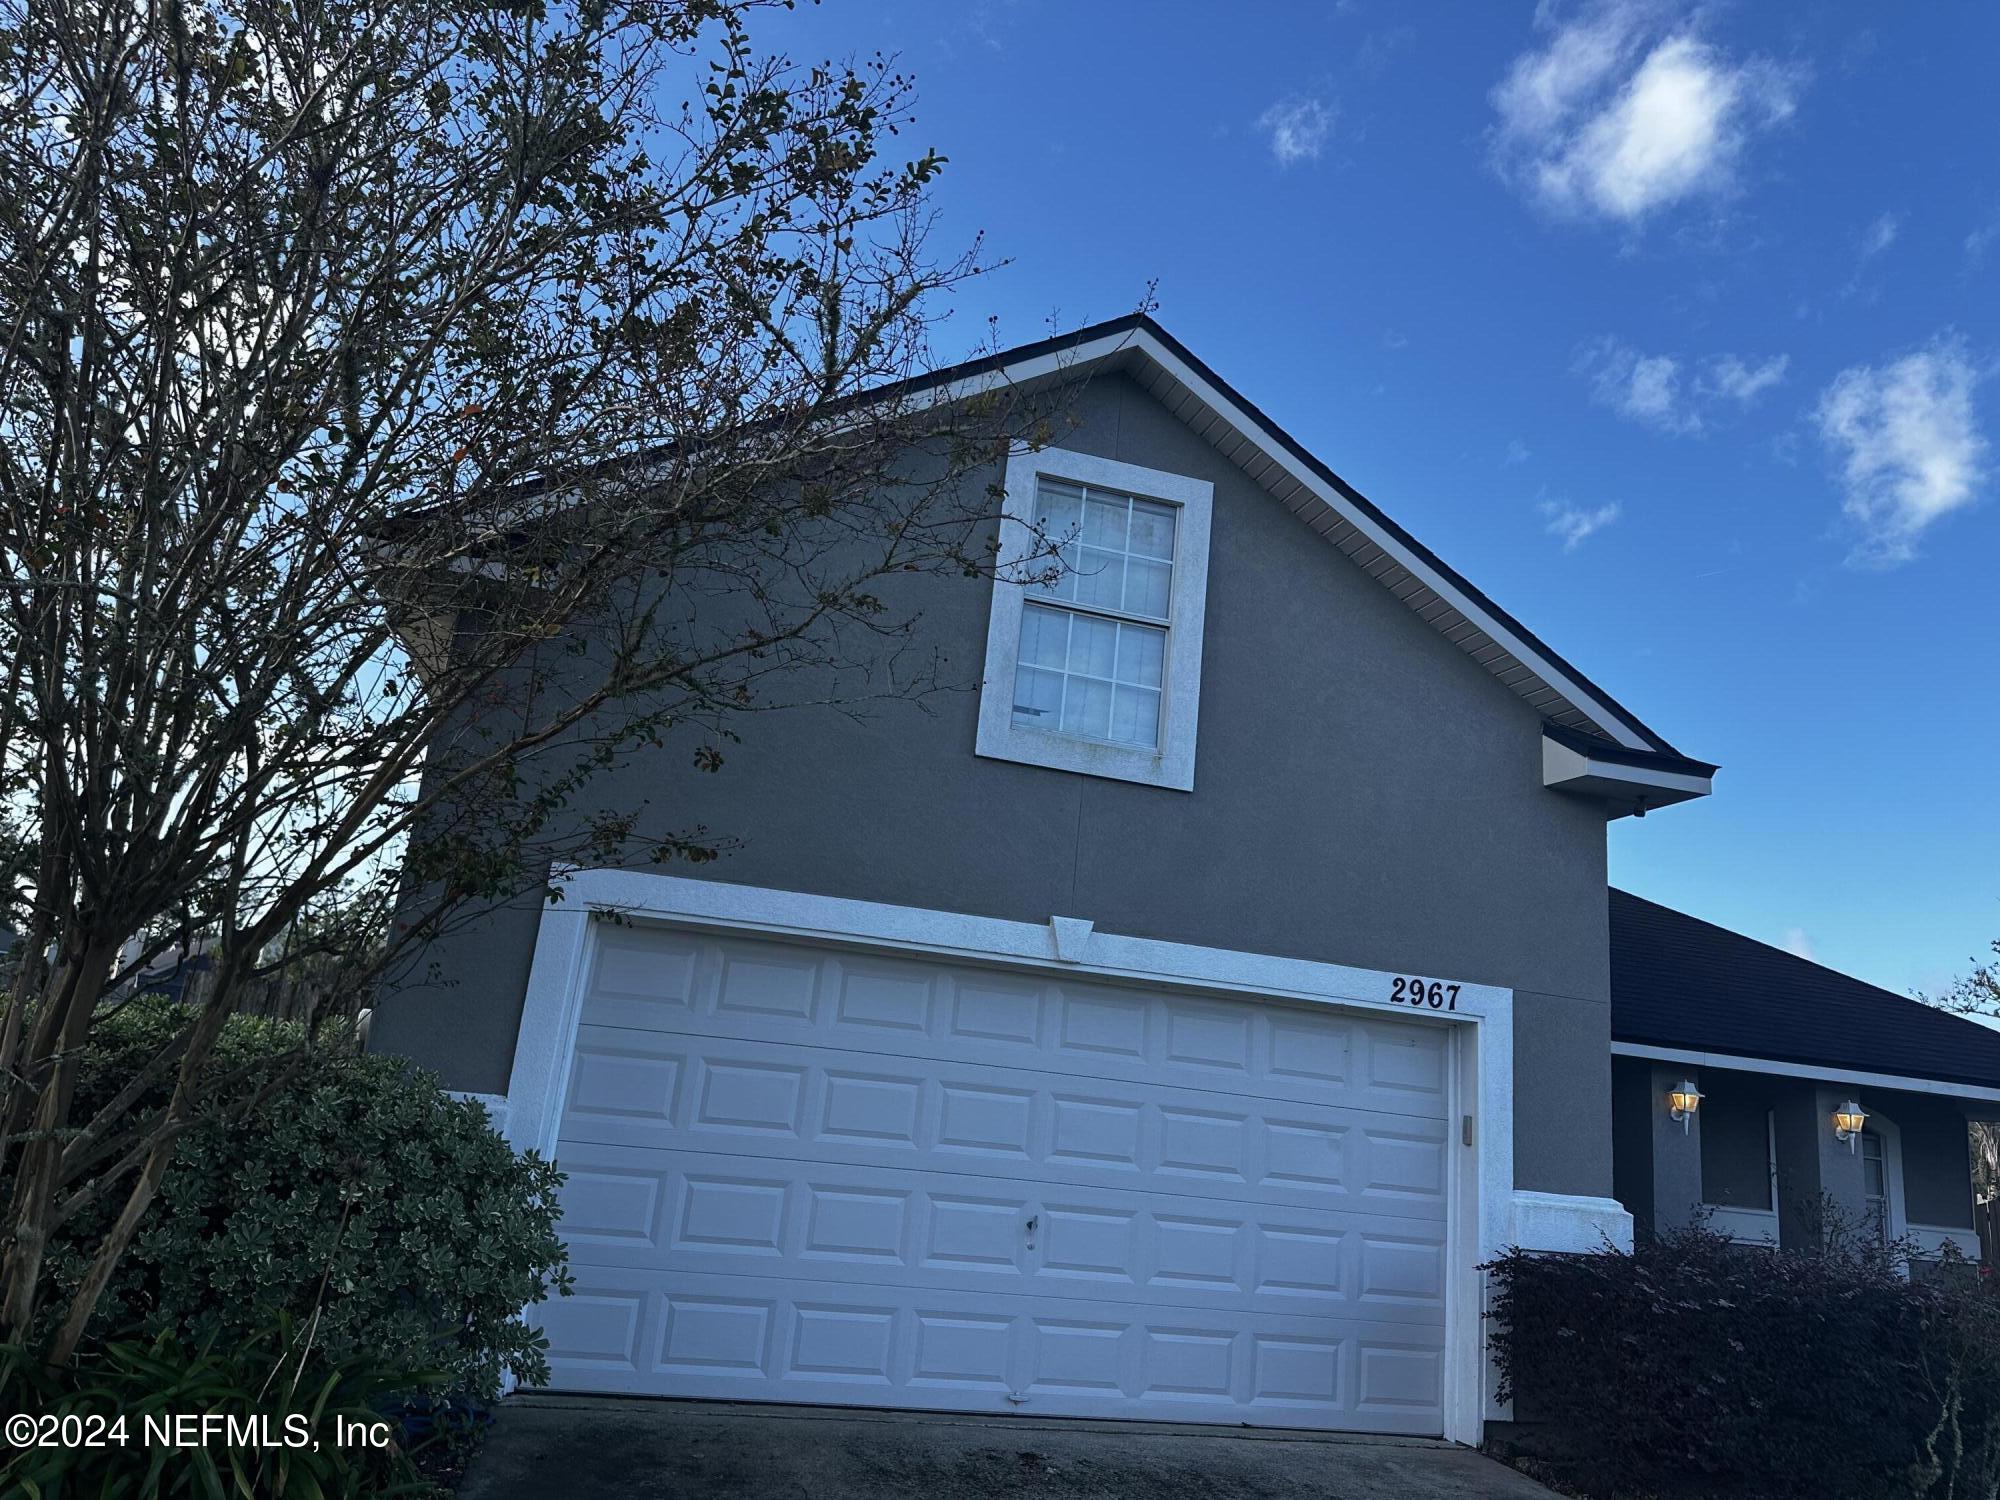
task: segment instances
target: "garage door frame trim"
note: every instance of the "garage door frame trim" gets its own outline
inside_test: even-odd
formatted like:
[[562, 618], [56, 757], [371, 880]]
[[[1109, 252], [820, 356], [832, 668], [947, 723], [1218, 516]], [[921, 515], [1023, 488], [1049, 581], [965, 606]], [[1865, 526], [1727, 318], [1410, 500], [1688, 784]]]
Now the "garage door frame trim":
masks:
[[[1472, 1119], [1469, 1145], [1455, 1128], [1448, 1161], [1445, 1436], [1476, 1444], [1494, 1407], [1484, 1342], [1482, 1265], [1506, 1248], [1513, 1237], [1513, 991], [1429, 974], [1400, 974], [1301, 959], [1112, 934], [1091, 927], [1079, 944], [1070, 924], [1059, 949], [1055, 926], [629, 870], [577, 869], [554, 873], [562, 897], [544, 902], [502, 1118], [512, 1146], [554, 1156], [595, 932], [605, 919], [854, 947], [1030, 971], [1061, 972], [1239, 998], [1263, 997], [1374, 1014], [1452, 1030], [1450, 1116]], [[1457, 984], [1456, 1011], [1417, 1011], [1392, 999], [1398, 978]]]

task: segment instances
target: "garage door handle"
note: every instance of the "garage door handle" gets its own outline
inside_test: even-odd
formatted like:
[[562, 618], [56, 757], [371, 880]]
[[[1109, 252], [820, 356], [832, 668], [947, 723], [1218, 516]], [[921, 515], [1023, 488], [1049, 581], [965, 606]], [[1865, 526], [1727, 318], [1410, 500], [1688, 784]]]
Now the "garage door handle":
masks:
[[1030, 1216], [1025, 1222], [1024, 1226], [1026, 1238], [1026, 1248], [1031, 1249], [1035, 1248], [1035, 1238], [1039, 1220], [1037, 1216]]

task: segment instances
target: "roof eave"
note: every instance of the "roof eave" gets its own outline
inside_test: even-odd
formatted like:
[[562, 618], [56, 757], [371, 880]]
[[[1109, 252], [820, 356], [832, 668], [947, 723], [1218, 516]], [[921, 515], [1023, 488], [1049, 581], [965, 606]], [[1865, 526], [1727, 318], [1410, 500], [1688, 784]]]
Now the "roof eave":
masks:
[[1893, 1072], [1834, 1062], [1769, 1057], [1727, 1051], [1712, 1047], [1694, 1047], [1622, 1035], [1614, 1028], [1609, 1051], [1616, 1056], [1732, 1071], [1816, 1080], [1821, 1082], [1943, 1096], [1969, 1102], [2000, 1105], [2000, 1086], [1993, 1081], [1948, 1077], [1926, 1072]]
[[1643, 816], [1648, 811], [1710, 795], [1714, 768], [1676, 756], [1639, 757], [1630, 753], [1614, 758], [1581, 750], [1545, 729], [1543, 740], [1543, 785], [1562, 793], [1590, 798], [1604, 803], [1610, 817]]

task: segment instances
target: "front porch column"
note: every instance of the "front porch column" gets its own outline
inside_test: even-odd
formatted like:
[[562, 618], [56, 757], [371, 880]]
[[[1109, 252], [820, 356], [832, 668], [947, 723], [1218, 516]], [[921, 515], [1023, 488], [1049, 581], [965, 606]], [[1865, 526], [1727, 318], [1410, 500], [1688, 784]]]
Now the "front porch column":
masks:
[[1860, 1228], [1865, 1214], [1862, 1162], [1858, 1152], [1834, 1136], [1834, 1109], [1854, 1093], [1850, 1085], [1821, 1085], [1803, 1081], [1781, 1088], [1774, 1108], [1780, 1243], [1788, 1247], [1812, 1249], [1822, 1244], [1826, 1226], [1822, 1203], [1833, 1211], [1851, 1234]]
[[1651, 1161], [1652, 1193], [1655, 1233], [1667, 1233], [1688, 1227], [1696, 1219], [1703, 1201], [1701, 1166], [1701, 1118], [1699, 1108], [1684, 1122], [1671, 1118], [1669, 1094], [1684, 1078], [1700, 1085], [1699, 1076], [1683, 1064], [1659, 1064], [1650, 1069]]

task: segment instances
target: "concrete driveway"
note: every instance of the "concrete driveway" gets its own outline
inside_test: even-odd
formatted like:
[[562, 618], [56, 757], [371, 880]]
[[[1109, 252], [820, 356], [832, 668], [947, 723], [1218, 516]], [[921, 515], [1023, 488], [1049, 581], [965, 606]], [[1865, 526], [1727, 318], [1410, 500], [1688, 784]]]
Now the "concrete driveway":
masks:
[[589, 1495], [595, 1500], [726, 1500], [777, 1497], [822, 1500], [957, 1500], [961, 1497], [1187, 1500], [1545, 1500], [1554, 1492], [1473, 1451], [1426, 1440], [1323, 1436], [1259, 1430], [1019, 1417], [987, 1417], [701, 1402], [527, 1395], [509, 1398], [461, 1489], [460, 1500], [541, 1500], [550, 1495]]

